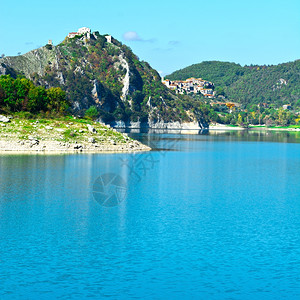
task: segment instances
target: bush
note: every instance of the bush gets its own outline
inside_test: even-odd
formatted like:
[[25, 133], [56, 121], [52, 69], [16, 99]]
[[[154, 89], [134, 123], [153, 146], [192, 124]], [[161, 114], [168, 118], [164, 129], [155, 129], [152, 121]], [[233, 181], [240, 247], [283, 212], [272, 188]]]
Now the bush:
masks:
[[27, 111], [20, 111], [22, 112], [18, 112], [17, 115], [19, 118], [24, 119], [33, 119], [34, 117], [35, 116], [31, 113]]
[[85, 118], [93, 120], [97, 118], [99, 115], [99, 113], [96, 107], [97, 106], [91, 106], [90, 108], [86, 110], [85, 114]]

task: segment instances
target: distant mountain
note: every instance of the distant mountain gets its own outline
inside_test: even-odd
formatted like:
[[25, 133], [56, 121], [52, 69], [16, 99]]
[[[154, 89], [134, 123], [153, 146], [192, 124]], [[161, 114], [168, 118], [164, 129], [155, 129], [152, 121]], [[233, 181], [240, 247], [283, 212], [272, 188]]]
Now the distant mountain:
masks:
[[83, 115], [90, 106], [95, 106], [99, 112], [100, 117], [105, 121], [119, 120], [144, 121], [193, 121], [205, 118], [199, 103], [188, 97], [179, 96], [169, 90], [161, 83], [161, 79], [157, 71], [152, 68], [147, 62], [140, 61], [130, 48], [108, 35], [101, 35], [98, 31], [91, 33], [87, 27], [81, 32], [69, 34], [60, 45], [55, 46], [50, 43], [40, 48], [19, 56], [0, 58], [0, 75], [9, 74], [14, 78], [21, 74], [34, 82], [34, 84], [46, 87], [60, 87], [65, 91], [72, 107], [72, 112]]
[[273, 103], [279, 106], [285, 104], [290, 104], [300, 106], [300, 60], [277, 65], [265, 66], [252, 65], [243, 67], [238, 64], [228, 62], [210, 61], [206, 61], [198, 64], [194, 64], [183, 69], [174, 72], [166, 77], [171, 80], [184, 80], [190, 77], [202, 78], [213, 82], [215, 86], [217, 94], [224, 94], [230, 101], [237, 102], [244, 104], [255, 104], [263, 102], [268, 103]]

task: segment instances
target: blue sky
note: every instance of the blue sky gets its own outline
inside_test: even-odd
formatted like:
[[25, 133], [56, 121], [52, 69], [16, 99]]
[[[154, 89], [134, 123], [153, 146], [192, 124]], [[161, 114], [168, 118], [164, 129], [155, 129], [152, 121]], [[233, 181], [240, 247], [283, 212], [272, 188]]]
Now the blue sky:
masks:
[[86, 26], [102, 34], [109, 33], [132, 48], [139, 58], [147, 61], [156, 69], [166, 74], [191, 64], [207, 60], [216, 60], [236, 62], [242, 64], [274, 64], [300, 59], [300, 0], [254, 0], [250, 1], [222, 0], [199, 1], [159, 0], [144, 1], [138, 0], [117, 0], [113, 1], [93, 0], [80, 1], [76, 0], [54, 0], [50, 1], [24, 0], [14, 1], [3, 1], [0, 5], [1, 16], [0, 21], [0, 54], [15, 55], [19, 52], [24, 53], [47, 43], [48, 39], [52, 39], [55, 44], [59, 43], [71, 31], [75, 31], [80, 27]]

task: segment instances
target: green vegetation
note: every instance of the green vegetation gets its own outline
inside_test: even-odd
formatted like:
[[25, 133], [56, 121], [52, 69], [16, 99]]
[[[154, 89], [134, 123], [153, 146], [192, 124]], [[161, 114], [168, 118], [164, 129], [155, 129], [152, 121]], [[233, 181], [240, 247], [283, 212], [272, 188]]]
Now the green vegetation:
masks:
[[260, 107], [256, 105], [252, 105], [247, 109], [243, 109], [239, 107], [233, 107], [230, 113], [227, 107], [213, 107], [216, 114], [212, 115], [211, 121], [224, 124], [238, 125], [244, 127], [248, 127], [251, 123], [251, 126], [260, 125], [264, 125], [267, 127], [273, 127], [277, 126], [286, 127], [292, 127], [297, 128], [300, 120], [299, 116], [292, 111], [282, 109], [282, 108], [277, 109], [273, 107], [266, 108]]
[[58, 115], [66, 113], [69, 106], [65, 93], [60, 87], [54, 87], [47, 89], [43, 87], [34, 85], [33, 82], [23, 77], [12, 78], [10, 75], [2, 75], [0, 78], [0, 111], [13, 112], [23, 112], [24, 117], [43, 112], [49, 115], [52, 114]]
[[97, 106], [91, 106], [90, 108], [86, 110], [85, 114], [85, 118], [93, 120], [97, 118], [99, 115], [99, 113], [96, 107]]

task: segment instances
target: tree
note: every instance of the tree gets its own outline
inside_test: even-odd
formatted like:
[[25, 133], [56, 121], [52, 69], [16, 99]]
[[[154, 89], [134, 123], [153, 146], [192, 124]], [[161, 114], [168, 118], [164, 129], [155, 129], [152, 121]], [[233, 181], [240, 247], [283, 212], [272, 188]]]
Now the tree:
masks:
[[15, 111], [16, 97], [13, 78], [9, 75], [4, 75], [0, 77], [0, 85], [2, 88], [4, 92], [5, 98], [4, 96], [3, 102], [4, 104], [14, 111]]
[[35, 87], [31, 89], [30, 90], [28, 94], [28, 103], [27, 107], [30, 112], [35, 113], [46, 110], [47, 98], [47, 93], [44, 87]]
[[0, 105], [1, 107], [4, 103], [4, 98], [6, 98], [6, 95], [4, 90], [0, 84]]
[[135, 91], [132, 95], [132, 107], [134, 111], [140, 111], [141, 109], [141, 103], [143, 102], [144, 98], [144, 94], [140, 91], [136, 90], [138, 91]]
[[223, 88], [219, 87], [218, 86], [215, 90], [216, 94], [216, 96], [222, 95], [220, 96], [225, 96], [225, 93]]
[[240, 125], [243, 123], [243, 119], [240, 113], [238, 116], [238, 119], [237, 124]]
[[61, 88], [57, 87], [52, 87], [47, 90], [47, 100], [48, 100], [47, 104], [47, 108], [50, 112], [50, 110], [54, 111], [58, 113], [65, 113], [67, 110], [69, 106], [69, 103], [66, 98], [66, 94]]

